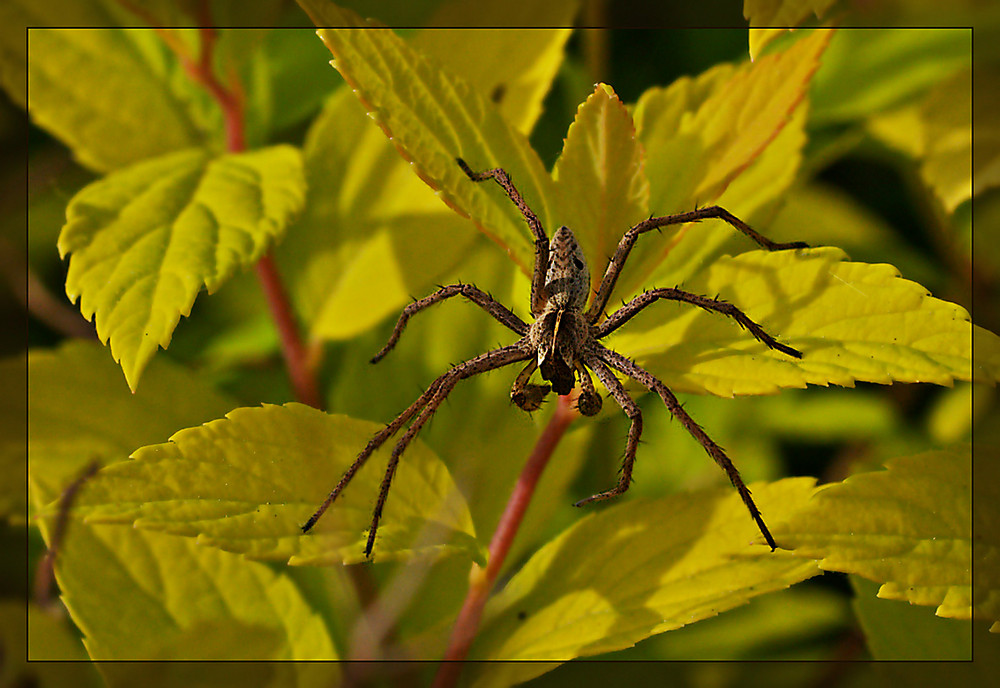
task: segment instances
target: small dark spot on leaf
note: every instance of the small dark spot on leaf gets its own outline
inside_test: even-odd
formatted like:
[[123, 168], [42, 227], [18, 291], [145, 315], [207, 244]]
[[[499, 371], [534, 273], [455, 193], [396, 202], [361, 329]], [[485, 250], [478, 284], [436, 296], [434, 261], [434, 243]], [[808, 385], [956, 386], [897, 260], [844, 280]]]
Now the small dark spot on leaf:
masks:
[[522, 610], [517, 613], [517, 617], [519, 621], [522, 621], [526, 619], [528, 615], [527, 612]]
[[491, 101], [497, 104], [501, 102], [506, 92], [506, 88], [505, 84], [501, 82], [495, 86], [490, 96]]

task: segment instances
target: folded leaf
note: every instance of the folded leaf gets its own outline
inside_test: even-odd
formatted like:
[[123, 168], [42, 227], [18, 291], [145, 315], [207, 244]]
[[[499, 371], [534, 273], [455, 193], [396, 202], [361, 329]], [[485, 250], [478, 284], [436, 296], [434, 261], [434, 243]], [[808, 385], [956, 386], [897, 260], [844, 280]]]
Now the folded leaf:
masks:
[[736, 305], [774, 337], [804, 353], [801, 360], [767, 349], [727, 317], [677, 303], [657, 303], [649, 309], [661, 309], [645, 332], [641, 319], [627, 325], [609, 341], [614, 349], [633, 357], [678, 390], [706, 392], [721, 396], [774, 393], [784, 387], [803, 387], [807, 384], [834, 384], [852, 386], [857, 380], [887, 384], [896, 381], [950, 385], [955, 380], [996, 381], [1000, 375], [1000, 337], [972, 325], [967, 312], [957, 305], [932, 298], [921, 285], [901, 278], [893, 266], [845, 262], [843, 253], [835, 248], [776, 252], [755, 251], [719, 260], [682, 287], [691, 292], [719, 297]]
[[[632, 500], [583, 518], [537, 552], [486, 607], [481, 631], [469, 655], [473, 659], [562, 661], [626, 648], [648, 636], [675, 629], [740, 605], [758, 595], [787, 587], [820, 572], [815, 562], [796, 561], [783, 551], [772, 552], [765, 546], [750, 546], [760, 536], [736, 493], [721, 489], [681, 494], [655, 500]], [[798, 478], [751, 486], [765, 518], [773, 522], [786, 519], [805, 503], [812, 490], [813, 480]], [[477, 686], [509, 685], [537, 675], [552, 667], [531, 663], [485, 666], [473, 684]]]
[[[890, 461], [886, 471], [857, 474], [840, 483], [820, 488], [807, 508], [774, 533], [782, 545], [809, 559], [819, 558], [824, 569], [855, 573], [882, 584], [878, 596], [936, 607], [938, 616], [1000, 620], [1000, 577], [995, 562], [1000, 549], [1000, 538], [995, 521], [984, 512], [997, 499], [996, 461], [985, 462], [987, 474], [977, 477], [983, 492], [977, 495], [977, 510], [984, 511], [974, 527], [971, 446], [963, 445], [944, 450], [932, 451]], [[977, 563], [975, 580], [972, 576], [974, 557]]]
[[[350, 563], [361, 561], [372, 507], [388, 456], [385, 450], [376, 452], [333, 506], [307, 535], [300, 529], [379, 427], [375, 424], [327, 414], [303, 405], [293, 404], [236, 409], [222, 419], [176, 433], [169, 443], [144, 447], [133, 454], [133, 459], [103, 468], [82, 491], [75, 511], [92, 522], [134, 522], [137, 527], [196, 537], [199, 542], [257, 559], [286, 560], [293, 564]], [[418, 442], [408, 449], [397, 471], [379, 530], [374, 556], [379, 560], [406, 558], [422, 552], [465, 550], [473, 557], [481, 557], [468, 509], [443, 463]]]
[[97, 332], [102, 342], [110, 341], [113, 359], [120, 361], [130, 388], [135, 389], [141, 373], [159, 346], [166, 349], [181, 315], [188, 315], [198, 291], [204, 286], [211, 294], [240, 268], [253, 264], [284, 231], [292, 216], [301, 209], [305, 193], [300, 153], [290, 146], [278, 146], [257, 151], [214, 158], [205, 151], [189, 150], [157, 158], [114, 173], [84, 188], [71, 200], [58, 245], [61, 256], [72, 254], [65, 287], [71, 300], [80, 299], [81, 312], [89, 319], [96, 317]]

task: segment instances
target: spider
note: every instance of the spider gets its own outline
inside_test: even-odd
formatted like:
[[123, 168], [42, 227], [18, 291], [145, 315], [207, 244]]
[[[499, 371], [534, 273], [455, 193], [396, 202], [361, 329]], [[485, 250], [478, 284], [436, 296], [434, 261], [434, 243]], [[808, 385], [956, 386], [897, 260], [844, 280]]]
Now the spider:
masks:
[[[386, 344], [370, 361], [377, 364], [396, 344], [409, 319], [419, 311], [444, 300], [461, 294], [522, 338], [512, 344], [491, 350], [458, 364], [433, 381], [420, 397], [371, 439], [314, 514], [301, 528], [307, 533], [341, 493], [375, 450], [412, 420], [391, 453], [372, 516], [364, 556], [370, 559], [387, 495], [401, 455], [460, 380], [520, 362], [528, 362], [515, 379], [510, 394], [513, 403], [526, 412], [536, 411], [549, 391], [568, 396], [579, 380], [578, 412], [587, 417], [599, 413], [603, 402], [588, 371], [593, 371], [631, 422], [618, 483], [612, 488], [574, 503], [578, 506], [619, 496], [629, 487], [643, 422], [640, 408], [611, 370], [618, 371], [658, 395], [666, 406], [728, 476], [772, 550], [777, 546], [737, 469], [725, 453], [688, 414], [663, 382], [628, 358], [605, 347], [599, 342], [648, 306], [661, 299], [684, 302], [731, 317], [764, 345], [798, 359], [803, 353], [774, 339], [733, 304], [673, 288], [656, 288], [645, 291], [602, 320], [609, 299], [638, 235], [661, 227], [709, 219], [723, 220], [769, 251], [808, 247], [802, 242], [774, 243], [722, 208], [714, 205], [664, 217], [652, 217], [636, 224], [623, 235], [588, 308], [590, 274], [582, 251], [569, 227], [559, 227], [551, 240], [503, 168], [475, 172], [459, 157], [456, 162], [472, 182], [495, 181], [518, 208], [536, 240], [530, 302], [533, 321], [530, 325], [473, 284], [451, 284], [405, 306]], [[546, 384], [532, 384], [528, 381], [537, 369]]]

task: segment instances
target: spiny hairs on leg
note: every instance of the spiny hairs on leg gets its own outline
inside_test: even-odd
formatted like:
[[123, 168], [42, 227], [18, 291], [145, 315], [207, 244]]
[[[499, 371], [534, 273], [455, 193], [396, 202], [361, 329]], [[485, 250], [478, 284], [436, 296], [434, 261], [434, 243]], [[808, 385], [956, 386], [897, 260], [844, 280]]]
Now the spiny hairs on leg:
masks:
[[545, 275], [549, 260], [549, 240], [540, 221], [514, 185], [508, 173], [501, 168], [494, 168], [478, 173], [473, 171], [462, 158], [456, 158], [456, 162], [470, 180], [480, 182], [492, 179], [502, 188], [508, 197], [518, 208], [529, 227], [535, 241], [535, 260], [532, 274], [531, 305], [532, 315], [537, 316], [543, 311], [546, 301], [544, 285]]
[[768, 347], [795, 358], [802, 358], [802, 353], [794, 348], [779, 342], [758, 324], [752, 320], [740, 309], [728, 302], [699, 295], [674, 288], [657, 288], [641, 293], [613, 313], [598, 326], [596, 337], [601, 339], [619, 328], [645, 308], [658, 300], [671, 300], [684, 302], [700, 307], [705, 310], [722, 314], [732, 318], [742, 327], [749, 331], [753, 337]]
[[440, 377], [425, 390], [421, 396], [384, 428], [374, 435], [352, 464], [345, 472], [339, 481], [320, 506], [301, 528], [303, 533], [308, 532], [338, 497], [347, 486], [361, 467], [366, 463], [368, 459], [387, 439], [395, 434], [412, 416], [423, 408], [431, 399], [442, 382]]
[[437, 291], [428, 296], [408, 304], [403, 310], [388, 341], [380, 351], [371, 359], [370, 363], [377, 363], [391, 351], [398, 341], [409, 319], [418, 312], [434, 304], [457, 295], [463, 296], [490, 314], [494, 319], [521, 336], [527, 335], [528, 325], [488, 294], [471, 284], [460, 283], [440, 287]]
[[524, 341], [486, 352], [455, 366], [437, 379], [434, 384], [435, 392], [394, 447], [385, 471], [373, 513], [365, 548], [365, 557], [370, 558], [374, 546], [377, 530], [392, 481], [401, 455], [460, 380], [528, 359], [533, 354], [525, 345]]
[[719, 445], [714, 442], [683, 408], [669, 388], [657, 378], [626, 357], [602, 346], [597, 354], [599, 358], [612, 367], [638, 382], [659, 396], [673, 416], [677, 418], [713, 459], [726, 473], [772, 551], [778, 548], [766, 525], [760, 512], [735, 466]]
[[532, 354], [522, 339], [514, 344], [484, 353], [457, 365], [436, 379], [418, 399], [371, 439], [321, 505], [302, 527], [302, 532], [308, 532], [325, 512], [331, 506], [370, 457], [388, 438], [394, 435], [413, 417], [417, 417], [396, 445], [388, 463], [374, 511], [365, 550], [365, 558], [370, 558], [381, 516], [395, 470], [402, 453], [423, 426], [431, 417], [459, 380], [530, 358]]
[[709, 219], [719, 219], [729, 224], [765, 249], [772, 251], [809, 248], [804, 242], [794, 242], [782, 243], [774, 242], [755, 231], [744, 222], [719, 206], [710, 206], [683, 213], [659, 217], [651, 217], [635, 225], [625, 232], [619, 242], [588, 310], [586, 316], [591, 323], [596, 323], [603, 313], [620, 274], [629, 255], [640, 234], [667, 226]]
[[625, 453], [620, 471], [619, 482], [613, 488], [576, 502], [574, 506], [579, 506], [616, 497], [627, 491], [631, 482], [632, 471], [643, 426], [642, 414], [638, 405], [627, 392], [622, 384], [597, 356], [590, 354], [585, 357], [586, 363], [605, 386], [631, 422], [629, 430]]

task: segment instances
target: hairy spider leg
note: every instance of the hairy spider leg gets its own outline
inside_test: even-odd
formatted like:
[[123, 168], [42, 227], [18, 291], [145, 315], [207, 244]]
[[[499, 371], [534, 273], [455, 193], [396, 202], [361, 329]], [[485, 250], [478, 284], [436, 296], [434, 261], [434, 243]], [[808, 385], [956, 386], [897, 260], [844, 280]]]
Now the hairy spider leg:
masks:
[[591, 368], [624, 412], [631, 422], [624, 456], [617, 485], [611, 489], [578, 501], [573, 505], [578, 507], [592, 502], [609, 499], [620, 495], [627, 491], [630, 485], [633, 467], [643, 426], [642, 414], [638, 405], [627, 392], [622, 384], [600, 358], [596, 354], [588, 352], [585, 356], [586, 365]]
[[301, 528], [304, 533], [309, 531], [349, 484], [357, 472], [366, 462], [371, 455], [390, 437], [396, 434], [401, 427], [431, 400], [441, 383], [441, 378], [437, 378], [423, 393], [420, 397], [390, 423], [372, 437], [320, 506]]
[[408, 445], [460, 380], [530, 358], [534, 354], [522, 340], [513, 344], [486, 352], [455, 366], [436, 380], [433, 386], [435, 391], [432, 397], [394, 447], [385, 471], [377, 501], [374, 509], [365, 549], [366, 559], [371, 556], [379, 523], [393, 477], [401, 455]]
[[577, 410], [584, 416], [592, 416], [597, 414], [601, 409], [603, 401], [600, 395], [596, 390], [588, 370], [582, 362], [578, 360], [575, 364], [581, 386], [581, 391], [577, 399]]
[[533, 316], [538, 316], [543, 310], [547, 300], [545, 292], [545, 279], [549, 258], [549, 242], [541, 223], [513, 184], [507, 172], [501, 168], [494, 168], [478, 173], [473, 171], [462, 158], [456, 158], [457, 163], [471, 181], [480, 182], [492, 179], [503, 189], [508, 197], [518, 208], [528, 225], [535, 239], [535, 262], [532, 276], [531, 299], [531, 311]]
[[[764, 537], [773, 552], [777, 548], [776, 544], [737, 469], [721, 447], [713, 441], [701, 427], [688, 415], [672, 392], [664, 383], [630, 359], [597, 343], [597, 357], [623, 374], [628, 376], [659, 396], [672, 415], [680, 421], [688, 431], [703, 447], [710, 456], [726, 473]], [[604, 499], [617, 495], [627, 489], [626, 470], [623, 464], [623, 479], [616, 488], [584, 500], [580, 504], [597, 499]], [[631, 474], [631, 465], [627, 449], [626, 460], [629, 464], [627, 471]], [[600, 375], [599, 368], [593, 368]]]
[[[472, 285], [460, 284], [445, 286], [429, 296], [409, 304], [402, 312], [386, 345], [371, 359], [372, 364], [378, 362], [394, 347], [410, 317], [417, 312], [447, 298], [458, 295], [464, 296], [484, 309], [499, 322], [522, 335], [526, 334], [528, 326], [504, 306], [482, 291]], [[302, 527], [302, 532], [308, 532], [347, 486], [374, 451], [393, 435], [432, 399], [442, 381], [444, 375], [433, 382], [416, 401], [373, 437], [340, 479], [337, 484], [317, 510]]]
[[758, 233], [741, 220], [719, 206], [710, 206], [691, 211], [662, 217], [653, 217], [638, 223], [625, 232], [620, 241], [612, 258], [609, 263], [593, 301], [585, 316], [592, 324], [600, 318], [606, 306], [624, 265], [639, 235], [646, 232], [666, 226], [709, 219], [719, 219], [728, 223], [762, 247], [771, 251], [808, 248], [807, 244], [800, 242], [776, 243]]
[[756, 339], [768, 347], [796, 358], [802, 358], [802, 352], [779, 342], [732, 303], [695, 294], [674, 288], [656, 288], [640, 294], [612, 314], [596, 327], [596, 339], [603, 338], [623, 325], [645, 308], [659, 300], [672, 300], [684, 302], [731, 317], [742, 327], [749, 331]]
[[403, 310], [388, 341], [380, 351], [371, 359], [371, 363], [377, 363], [396, 345], [409, 319], [418, 312], [436, 303], [457, 295], [462, 295], [490, 314], [493, 318], [519, 335], [524, 336], [528, 331], [528, 325], [507, 308], [495, 300], [489, 295], [471, 284], [454, 284], [441, 287], [435, 292], [428, 296], [410, 303]]

